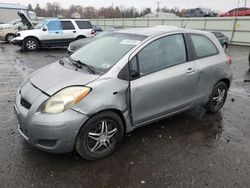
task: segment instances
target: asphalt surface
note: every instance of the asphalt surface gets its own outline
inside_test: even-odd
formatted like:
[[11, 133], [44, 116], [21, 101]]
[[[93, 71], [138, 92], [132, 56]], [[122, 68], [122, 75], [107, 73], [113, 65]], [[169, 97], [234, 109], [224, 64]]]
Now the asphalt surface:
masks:
[[102, 160], [91, 162], [83, 160], [75, 152], [67, 154], [56, 155], [43, 152], [32, 147], [26, 143], [17, 130], [17, 121], [14, 114], [13, 105], [16, 89], [23, 79], [32, 72], [67, 55], [66, 49], [46, 49], [33, 52], [19, 52], [16, 46], [5, 44], [0, 44], [0, 171], [0, 187], [109, 187], [151, 187], [249, 187], [250, 183], [250, 75], [248, 71], [248, 55], [250, 47], [230, 46], [228, 52], [233, 58], [232, 70], [234, 74], [234, 78], [226, 104], [219, 114], [206, 114], [202, 107], [138, 129], [126, 136], [120, 148], [111, 156]]

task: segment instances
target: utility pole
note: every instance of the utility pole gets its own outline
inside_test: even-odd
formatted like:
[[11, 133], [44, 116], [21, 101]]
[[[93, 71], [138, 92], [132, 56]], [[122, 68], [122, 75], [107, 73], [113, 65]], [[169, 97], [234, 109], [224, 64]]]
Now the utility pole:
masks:
[[160, 7], [160, 2], [157, 2], [157, 19], [159, 17]]
[[247, 7], [247, 0], [245, 0], [245, 7]]

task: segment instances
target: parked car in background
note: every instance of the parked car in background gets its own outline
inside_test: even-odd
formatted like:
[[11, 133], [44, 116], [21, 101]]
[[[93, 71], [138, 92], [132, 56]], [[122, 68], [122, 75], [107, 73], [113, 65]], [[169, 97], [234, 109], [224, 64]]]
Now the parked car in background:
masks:
[[191, 109], [198, 105], [204, 105], [209, 112], [216, 113], [222, 108], [226, 100], [232, 77], [230, 66], [231, 61], [225, 53], [215, 36], [208, 32], [178, 28], [138, 28], [116, 31], [102, 36], [80, 49], [70, 56], [47, 66], [30, 75], [19, 87], [16, 95], [15, 108], [19, 124], [17, 128], [25, 140], [35, 147], [48, 152], [57, 153], [71, 152], [75, 149], [84, 158], [88, 160], [96, 160], [108, 156], [118, 148], [125, 134], [137, 128], [159, 120]]
[[92, 37], [95, 36], [95, 32], [91, 24], [88, 20], [76, 19], [48, 19], [39, 24], [35, 26], [33, 30], [21, 31], [17, 33], [17, 37], [11, 40], [12, 44], [18, 45], [22, 47], [22, 49], [32, 51], [36, 50], [41, 47], [64, 46], [68, 46], [70, 42], [82, 38]]
[[227, 36], [220, 32], [216, 31], [212, 31], [212, 32], [216, 37], [218, 39], [224, 50], [225, 52], [228, 47], [229, 39]]
[[72, 55], [70, 54], [72, 54], [82, 47], [88, 44], [96, 39], [96, 37], [91, 37], [93, 38], [84, 38], [76, 40], [70, 43], [67, 49], [68, 54]]
[[196, 8], [192, 9], [188, 9], [186, 15], [186, 17], [215, 17], [219, 15], [215, 12], [208, 9], [199, 8]]
[[15, 20], [12, 21], [7, 24], [1, 24], [0, 27], [0, 39], [1, 41], [5, 41], [9, 43], [12, 39], [16, 37], [16, 34], [18, 31], [31, 29], [33, 28], [33, 24], [31, 22], [28, 18], [24, 11], [18, 11], [18, 14], [21, 19]]
[[236, 8], [229, 11], [220, 15], [222, 17], [226, 17], [241, 16], [250, 16], [250, 8], [244, 7], [240, 7], [242, 8]]
[[115, 27], [107, 31], [104, 31], [100, 33], [97, 32], [95, 37], [91, 38], [87, 38], [79, 39], [70, 43], [67, 49], [68, 53], [71, 54], [73, 53], [82, 47], [88, 44], [93, 41], [97, 38], [109, 33], [120, 30], [122, 29], [118, 29]]
[[99, 26], [93, 25], [93, 28], [97, 34], [97, 32], [102, 32], [104, 30]]

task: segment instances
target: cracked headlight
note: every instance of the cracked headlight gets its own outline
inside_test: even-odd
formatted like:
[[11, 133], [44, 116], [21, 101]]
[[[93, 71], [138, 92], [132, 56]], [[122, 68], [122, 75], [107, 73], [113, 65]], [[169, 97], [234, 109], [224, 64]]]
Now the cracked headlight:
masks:
[[62, 90], [55, 94], [46, 101], [43, 111], [45, 113], [50, 113], [54, 114], [63, 112], [79, 102], [88, 95], [91, 90], [90, 88], [86, 87], [75, 86], [73, 87], [69, 87]]

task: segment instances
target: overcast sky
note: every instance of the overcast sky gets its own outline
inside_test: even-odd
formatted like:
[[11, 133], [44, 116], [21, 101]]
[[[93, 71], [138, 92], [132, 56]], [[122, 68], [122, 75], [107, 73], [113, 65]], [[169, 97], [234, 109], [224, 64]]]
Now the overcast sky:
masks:
[[[179, 7], [180, 8], [188, 8], [201, 7], [214, 9], [220, 11], [226, 11], [233, 8], [237, 7], [238, 3], [238, 0], [0, 0], [0, 2], [19, 3], [26, 5], [30, 2], [34, 7], [38, 2], [42, 7], [46, 5], [47, 2], [60, 2], [62, 6], [62, 7], [67, 8], [72, 4], [78, 5], [91, 6], [98, 8], [104, 6], [111, 6], [113, 1], [113, 6], [118, 6], [122, 5], [126, 7], [130, 7], [133, 6], [139, 9], [150, 7], [154, 10], [155, 10], [157, 6], [156, 2], [160, 1], [160, 7], [164, 7], [165, 6], [169, 8]], [[245, 0], [239, 0], [240, 2], [240, 6], [244, 6], [244, 4]], [[250, 7], [250, 0], [247, 0], [247, 6]]]

